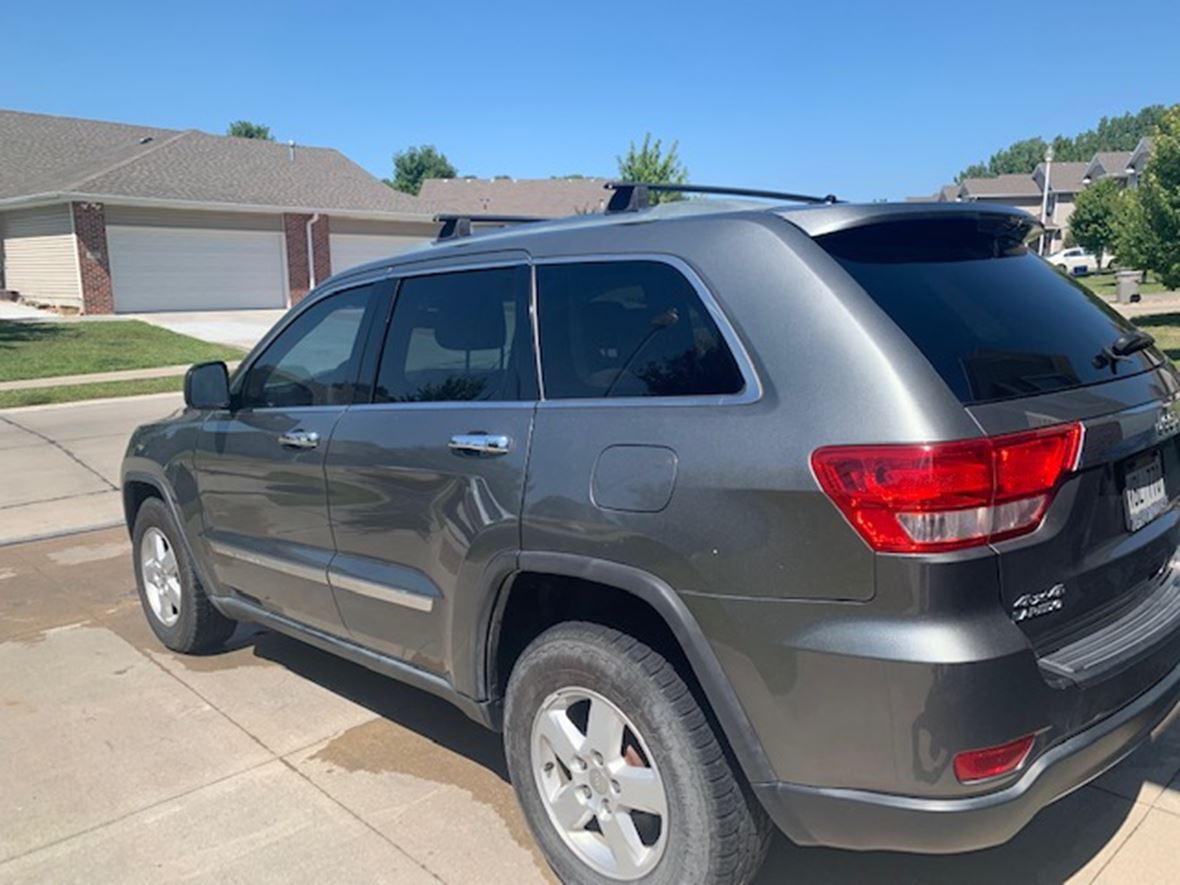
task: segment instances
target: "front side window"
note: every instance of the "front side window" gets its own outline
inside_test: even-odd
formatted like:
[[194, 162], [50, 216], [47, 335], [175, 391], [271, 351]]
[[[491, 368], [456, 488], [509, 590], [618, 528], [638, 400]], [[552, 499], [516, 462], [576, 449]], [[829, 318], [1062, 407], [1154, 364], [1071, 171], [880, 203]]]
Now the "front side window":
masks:
[[689, 281], [675, 268], [663, 262], [638, 260], [544, 265], [537, 268], [539, 331], [546, 398], [665, 397], [731, 394], [741, 391], [745, 383], [736, 362], [718, 328]]
[[382, 355], [374, 397], [374, 402], [514, 401], [536, 399], [536, 384], [529, 315], [529, 269], [524, 266], [411, 277], [404, 280], [399, 288]]
[[240, 406], [246, 408], [285, 408], [345, 404], [350, 403], [363, 341], [359, 333], [367, 310], [376, 299], [371, 297], [372, 286], [363, 286], [330, 296], [304, 312], [274, 340], [250, 368], [242, 387]]

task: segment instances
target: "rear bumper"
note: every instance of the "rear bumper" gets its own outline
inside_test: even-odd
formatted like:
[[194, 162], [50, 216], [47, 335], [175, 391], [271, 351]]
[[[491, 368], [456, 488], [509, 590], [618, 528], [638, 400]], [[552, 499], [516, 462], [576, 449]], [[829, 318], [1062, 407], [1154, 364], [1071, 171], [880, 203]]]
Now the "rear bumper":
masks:
[[1002, 844], [1019, 832], [1041, 809], [1097, 777], [1180, 716], [1180, 665], [1131, 703], [1105, 719], [1044, 752], [1015, 783], [997, 792], [956, 799], [921, 798], [842, 788], [826, 788], [784, 783], [754, 784], [754, 790], [779, 828], [797, 844], [826, 846], [857, 850], [891, 850], [938, 854], [970, 851]]

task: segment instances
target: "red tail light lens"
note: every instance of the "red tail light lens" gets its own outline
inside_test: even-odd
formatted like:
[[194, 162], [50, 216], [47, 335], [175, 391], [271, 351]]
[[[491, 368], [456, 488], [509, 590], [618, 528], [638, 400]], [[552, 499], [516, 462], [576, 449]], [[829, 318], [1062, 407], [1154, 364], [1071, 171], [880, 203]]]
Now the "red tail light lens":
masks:
[[953, 763], [956, 776], [960, 782], [966, 783], [988, 779], [1012, 772], [1021, 766], [1029, 755], [1035, 740], [1032, 734], [1006, 744], [984, 749], [963, 752], [956, 755]]
[[1061, 480], [1076, 467], [1082, 439], [1082, 425], [1074, 423], [1007, 435], [944, 443], [825, 447], [813, 452], [811, 463], [819, 485], [871, 547], [880, 552], [912, 553], [954, 550], [1026, 534], [1038, 527]]

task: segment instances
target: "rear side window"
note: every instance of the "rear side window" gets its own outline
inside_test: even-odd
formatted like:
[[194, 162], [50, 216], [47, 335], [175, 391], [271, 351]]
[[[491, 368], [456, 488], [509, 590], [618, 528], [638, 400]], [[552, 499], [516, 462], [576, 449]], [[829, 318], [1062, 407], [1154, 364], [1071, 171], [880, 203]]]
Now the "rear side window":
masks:
[[412, 277], [403, 280], [398, 291], [380, 363], [374, 402], [502, 401], [536, 399], [535, 365], [528, 309], [529, 271], [525, 266]]
[[619, 261], [542, 265], [537, 268], [537, 297], [541, 356], [546, 398], [660, 397], [729, 394], [742, 390], [744, 382], [735, 360], [713, 320], [689, 281], [671, 265], [653, 261]]
[[918, 347], [956, 395], [965, 404], [980, 403], [1099, 383], [1158, 366], [1160, 357], [1154, 349], [1137, 353], [1111, 366], [1096, 366], [1094, 358], [1132, 327], [1100, 299], [1041, 260], [1022, 244], [1024, 228], [1007, 219], [972, 217], [877, 224], [821, 236], [817, 240]]

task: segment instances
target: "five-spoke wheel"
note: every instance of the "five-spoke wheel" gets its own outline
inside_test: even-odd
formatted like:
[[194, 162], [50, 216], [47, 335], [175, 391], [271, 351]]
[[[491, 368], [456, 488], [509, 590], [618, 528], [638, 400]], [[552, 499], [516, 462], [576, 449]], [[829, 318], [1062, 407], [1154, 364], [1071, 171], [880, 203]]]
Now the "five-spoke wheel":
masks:
[[668, 803], [660, 773], [643, 738], [633, 723], [618, 707], [602, 695], [587, 688], [566, 687], [550, 695], [538, 710], [533, 728], [532, 751], [533, 773], [554, 826], [570, 849], [589, 866], [615, 879], [628, 880], [643, 877], [658, 863], [666, 846]]

